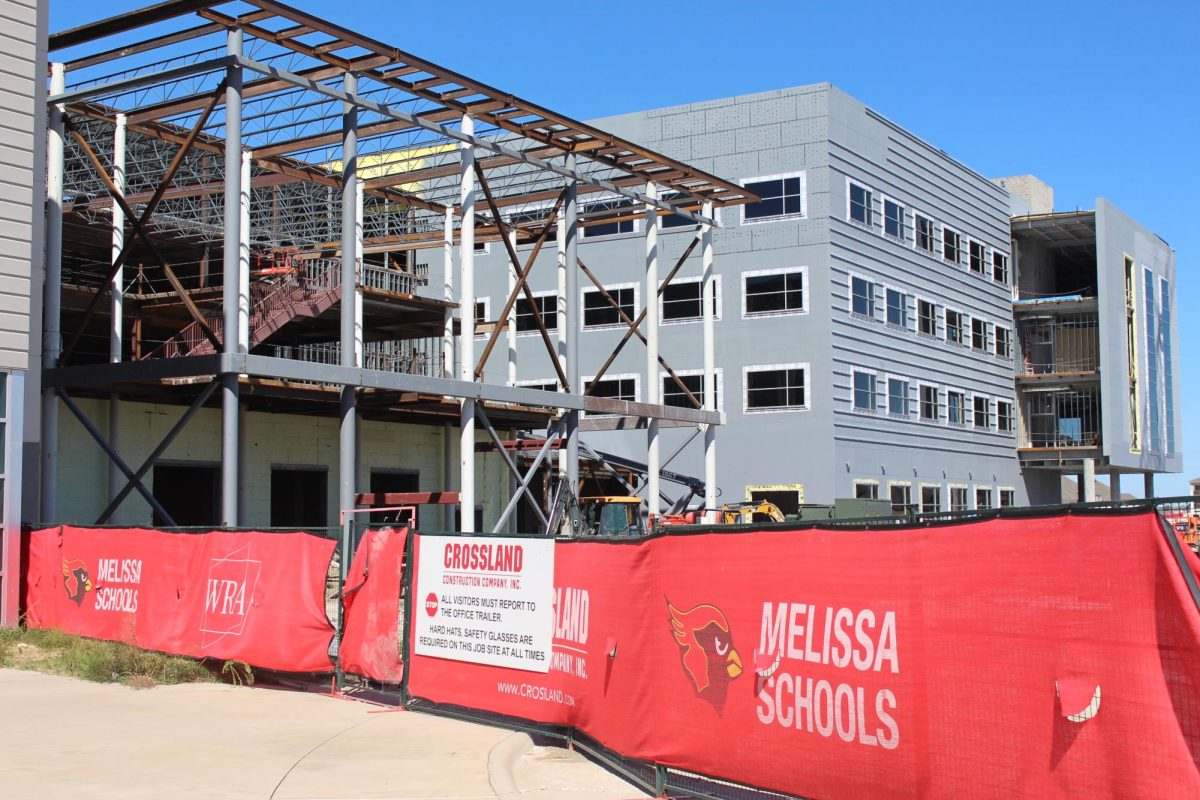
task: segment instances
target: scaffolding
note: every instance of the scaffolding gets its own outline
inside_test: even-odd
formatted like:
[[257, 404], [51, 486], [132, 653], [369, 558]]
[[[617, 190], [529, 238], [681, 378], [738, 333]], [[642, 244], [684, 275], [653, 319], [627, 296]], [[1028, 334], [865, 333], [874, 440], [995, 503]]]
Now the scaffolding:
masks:
[[[659, 511], [660, 426], [698, 426], [705, 434], [706, 508], [715, 508], [715, 427], [723, 422], [711, 391], [698, 401], [658, 350], [658, 296], [694, 251], [703, 263], [705, 382], [713, 386], [713, 233], [719, 208], [759, 199], [745, 188], [275, 0], [172, 0], [50, 36], [47, 252], [44, 323], [42, 521], [55, 521], [59, 402], [76, 416], [117, 467], [102, 522], [135, 490], [171, 525], [142, 479], [194, 414], [212, 399], [222, 406], [221, 523], [232, 526], [245, 521], [239, 495], [239, 409], [270, 393], [299, 398], [340, 419], [340, 509], [358, 505], [356, 427], [363, 415], [409, 421], [415, 414], [444, 424], [443, 454], [450, 453], [451, 419], [459, 428], [458, 500], [463, 531], [474, 530], [476, 425], [500, 443], [502, 433], [542, 420], [547, 443], [562, 442], [560, 469], [566, 487], [579, 486], [579, 433], [585, 426], [645, 428], [649, 469], [646, 492], [650, 513]], [[593, 396], [580, 384], [580, 273], [600, 288], [604, 283], [577, 258], [579, 228], [663, 217], [696, 224], [696, 237], [660, 285], [656, 224], [645, 224], [645, 304], [636, 320], [607, 295], [628, 330], [617, 351], [635, 336], [646, 345], [646, 403]], [[556, 377], [555, 391], [486, 383], [483, 370], [501, 335], [514, 330], [518, 300], [524, 325], [531, 316]], [[124, 460], [115, 411], [122, 398], [191, 403], [175, 427], [137, 470]], [[497, 242], [511, 261], [510, 294], [495, 322], [474, 315], [474, 252], [485, 242]], [[549, 326], [527, 283], [538, 254], [548, 245], [557, 250], [558, 306]], [[534, 507], [539, 503], [528, 487], [541, 458], [525, 472], [509, 458], [514, 496], [492, 530], [501, 531], [521, 495]], [[108, 432], [88, 419], [73, 398], [82, 394], [111, 398]], [[663, 404], [659, 368], [663, 367], [691, 402]], [[440, 276], [417, 263], [414, 250], [442, 252]], [[515, 249], [521, 242], [534, 245], [523, 261]], [[477, 355], [476, 334], [487, 336]]]

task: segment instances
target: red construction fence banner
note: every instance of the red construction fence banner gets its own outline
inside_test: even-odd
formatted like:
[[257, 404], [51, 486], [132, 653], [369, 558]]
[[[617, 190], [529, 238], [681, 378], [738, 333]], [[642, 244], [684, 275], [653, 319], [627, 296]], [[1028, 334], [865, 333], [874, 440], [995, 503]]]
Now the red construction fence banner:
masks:
[[331, 671], [332, 665], [328, 653], [334, 630], [326, 614], [324, 598], [327, 571], [336, 543], [307, 533], [215, 532], [184, 534], [142, 529], [83, 528], [63, 526], [31, 531], [25, 604], [27, 625], [103, 639], [125, 641], [147, 649], [201, 658], [236, 659], [261, 668], [299, 672]]
[[338, 658], [343, 671], [368, 677], [379, 681], [397, 683], [403, 679], [403, 663], [400, 653], [400, 603], [407, 529], [384, 528], [366, 531], [358, 546], [346, 577], [342, 594], [344, 607], [344, 623]]
[[[408, 685], [412, 697], [575, 728], [624, 756], [787, 793], [817, 798], [1164, 797], [1200, 797], [1200, 616], [1155, 513], [996, 519], [923, 528], [865, 531], [811, 529], [666, 536], [628, 543], [555, 542], [552, 598], [523, 598], [512, 589], [527, 585], [523, 558], [490, 539], [415, 535], [413, 615], [429, 617], [419, 635], [412, 625]], [[553, 603], [547, 673], [539, 667], [533, 638], [495, 632], [508, 609], [542, 600]], [[526, 670], [474, 662], [491, 650], [529, 655]], [[430, 564], [438, 563], [436, 592], [428, 591]], [[432, 647], [444, 648], [444, 658], [420, 654]]]

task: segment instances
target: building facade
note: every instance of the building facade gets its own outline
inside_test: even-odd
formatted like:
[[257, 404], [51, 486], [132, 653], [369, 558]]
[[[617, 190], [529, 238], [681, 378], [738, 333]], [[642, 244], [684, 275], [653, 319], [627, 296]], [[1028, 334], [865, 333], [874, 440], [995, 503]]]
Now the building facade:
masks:
[[[743, 208], [726, 210], [716, 237], [717, 398], [728, 424], [718, 432], [718, 474], [723, 502], [770, 498], [785, 508], [849, 497], [889, 499], [897, 509], [959, 510], [1027, 502], [1018, 459], [1008, 192], [835, 88], [820, 84], [597, 120], [598, 126], [737, 181], [764, 198]], [[613, 215], [614, 223], [585, 229], [579, 256], [631, 318], [644, 303], [641, 266], [646, 222], [615, 203], [597, 200], [583, 210]], [[660, 291], [660, 337], [682, 382], [702, 399], [700, 255], [693, 251], [669, 286]], [[597, 287], [584, 284], [581, 340], [588, 378], [596, 375], [627, 328]], [[507, 359], [502, 348], [487, 366], [493, 379], [540, 386], [552, 379], [535, 352], [541, 347], [517, 303], [515, 347]], [[647, 398], [645, 355], [636, 339], [622, 350], [593, 391], [629, 399]], [[479, 315], [492, 320], [507, 294], [505, 252], [493, 244], [478, 262]], [[683, 219], [660, 216], [657, 246], [663, 276], [687, 249], [696, 230]], [[667, 431], [669, 469], [699, 475], [703, 465], [701, 442], [692, 432]], [[586, 440], [599, 450], [621, 453], [640, 445], [641, 432], [592, 432]], [[678, 382], [666, 373], [657, 376], [667, 402], [688, 402]], [[542, 311], [554, 310], [556, 286], [534, 285]]]

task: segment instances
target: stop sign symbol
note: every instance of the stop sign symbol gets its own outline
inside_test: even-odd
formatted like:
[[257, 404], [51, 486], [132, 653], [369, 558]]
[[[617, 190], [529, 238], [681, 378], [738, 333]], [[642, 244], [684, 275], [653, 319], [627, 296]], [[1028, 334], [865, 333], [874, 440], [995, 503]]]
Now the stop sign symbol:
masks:
[[433, 617], [436, 615], [438, 607], [438, 599], [435, 593], [430, 592], [425, 601], [425, 609], [428, 616]]

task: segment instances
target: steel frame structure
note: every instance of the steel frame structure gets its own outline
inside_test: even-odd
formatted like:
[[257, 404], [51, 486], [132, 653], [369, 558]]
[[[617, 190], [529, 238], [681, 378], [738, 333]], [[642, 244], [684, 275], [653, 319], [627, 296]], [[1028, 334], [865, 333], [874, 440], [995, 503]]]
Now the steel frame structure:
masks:
[[[110, 480], [111, 501], [102, 522], [135, 490], [168, 519], [141, 479], [210, 396], [220, 394], [222, 411], [221, 520], [229, 527], [245, 523], [238, 497], [241, 387], [246, 380], [263, 379], [339, 386], [341, 509], [355, 505], [359, 400], [368, 392], [418, 393], [458, 403], [460, 435], [459, 493], [463, 531], [473, 530], [476, 420], [498, 445], [502, 439], [485, 405], [542, 408], [549, 440], [562, 438], [560, 466], [568, 486], [578, 486], [581, 412], [614, 415], [610, 421], [588, 420], [588, 427], [646, 428], [649, 470], [647, 496], [651, 513], [659, 512], [659, 427], [693, 425], [705, 430], [707, 508], [715, 507], [715, 427], [723, 422], [711, 390], [698, 401], [658, 351], [657, 298], [699, 245], [703, 263], [705, 386], [714, 386], [712, 233], [718, 208], [758, 199], [738, 185], [274, 0], [172, 0], [50, 36], [47, 260], [44, 323], [42, 521], [56, 520], [57, 413], [60, 400], [78, 418], [127, 480]], [[441, 376], [365, 369], [362, 280], [366, 258], [441, 246], [443, 250]], [[340, 263], [337, 364], [315, 364], [253, 353], [250, 331], [254, 302], [249, 279], [253, 252], [289, 247], [300, 259], [335, 257]], [[603, 370], [635, 335], [647, 348], [648, 403], [595, 398], [581, 386], [579, 356], [579, 271], [602, 291], [629, 329]], [[645, 217], [646, 308], [631, 320], [577, 256], [580, 227]], [[130, 360], [124, 334], [125, 266], [140, 253], [137, 279], [182, 308], [207, 341], [208, 353]], [[116, 393], [136, 396], [136, 386], [181, 382], [204, 390], [136, 472], [121, 458]], [[526, 299], [561, 389], [554, 392], [515, 387], [515, 347], [509, 347], [509, 386], [483, 382], [484, 369], [503, 331], [515, 336], [515, 305]], [[500, 241], [510, 262], [509, 297], [477, 361], [475, 351], [476, 320], [473, 311], [475, 243]], [[558, 252], [558, 330], [548, 329], [527, 282], [538, 256], [553, 234]], [[659, 286], [656, 217], [675, 214], [698, 224], [696, 238]], [[106, 296], [109, 300], [109, 353], [105, 363], [80, 363], [75, 351]], [[74, 284], [94, 287], [79, 322], [63, 346], [64, 260]], [[111, 231], [111, 253], [64, 248], [64, 217], [76, 225]], [[107, 392], [111, 405], [108, 437], [82, 413], [69, 391]], [[657, 377], [661, 365], [696, 408], [663, 406]], [[528, 490], [534, 467], [524, 474], [510, 458], [513, 494], [495, 530], [499, 530]], [[196, 300], [211, 282], [221, 287], [219, 306], [207, 313]], [[602, 210], [581, 213], [580, 196], [605, 202]], [[520, 236], [534, 244], [524, 261], [515, 250]], [[204, 249], [195, 263], [179, 260], [188, 247]], [[209, 269], [209, 248], [220, 253], [220, 272]]]

